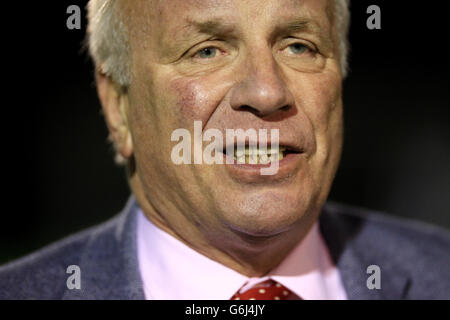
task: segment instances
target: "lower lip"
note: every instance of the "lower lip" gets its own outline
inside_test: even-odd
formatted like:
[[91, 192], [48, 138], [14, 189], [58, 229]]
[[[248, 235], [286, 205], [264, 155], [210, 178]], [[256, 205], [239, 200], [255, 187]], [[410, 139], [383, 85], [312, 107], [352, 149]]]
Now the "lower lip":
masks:
[[298, 168], [299, 159], [303, 157], [303, 153], [289, 153], [284, 156], [282, 160], [278, 161], [278, 169], [275, 174], [271, 175], [261, 175], [261, 169], [266, 168], [274, 167], [274, 163], [264, 164], [253, 164], [239, 163], [235, 160], [225, 154], [223, 155], [225, 161], [233, 162], [229, 164], [225, 162], [227, 169], [231, 172], [233, 176], [241, 177], [241, 178], [245, 177], [253, 179], [259, 175], [262, 179], [270, 179], [270, 177], [276, 178], [278, 179], [285, 176], [290, 175]]

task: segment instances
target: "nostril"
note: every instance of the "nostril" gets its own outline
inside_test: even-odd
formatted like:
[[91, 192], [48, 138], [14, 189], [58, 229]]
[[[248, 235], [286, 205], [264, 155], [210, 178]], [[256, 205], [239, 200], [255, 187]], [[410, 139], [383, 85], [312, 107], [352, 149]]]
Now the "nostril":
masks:
[[288, 111], [290, 108], [290, 106], [288, 105], [286, 105], [282, 107], [279, 109], [283, 111]]
[[238, 108], [238, 111], [243, 111], [250, 112], [254, 114], [259, 115], [260, 113], [261, 112], [257, 109], [248, 105], [243, 105]]
[[238, 109], [245, 111], [255, 111], [255, 109], [247, 105], [244, 105], [242, 106]]

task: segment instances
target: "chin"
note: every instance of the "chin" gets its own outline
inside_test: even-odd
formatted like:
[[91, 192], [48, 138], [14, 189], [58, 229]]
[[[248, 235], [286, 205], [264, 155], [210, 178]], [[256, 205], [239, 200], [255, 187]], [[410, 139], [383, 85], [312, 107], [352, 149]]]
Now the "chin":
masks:
[[307, 218], [311, 202], [309, 197], [302, 196], [297, 193], [289, 193], [291, 194], [272, 192], [268, 192], [261, 194], [246, 195], [239, 197], [235, 197], [233, 201], [228, 203], [223, 213], [223, 218], [228, 226], [237, 231], [253, 236], [273, 236], [288, 230], [299, 224]]

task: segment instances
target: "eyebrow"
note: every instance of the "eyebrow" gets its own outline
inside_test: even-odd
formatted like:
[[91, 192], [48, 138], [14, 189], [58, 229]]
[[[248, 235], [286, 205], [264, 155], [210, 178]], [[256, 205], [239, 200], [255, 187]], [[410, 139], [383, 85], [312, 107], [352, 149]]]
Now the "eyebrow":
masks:
[[291, 21], [284, 23], [277, 27], [277, 29], [281, 30], [296, 31], [304, 31], [305, 29], [309, 29], [311, 24], [309, 21], [305, 20], [293, 20], [295, 21]]
[[307, 32], [315, 35], [321, 38], [326, 40], [328, 37], [321, 26], [313, 20], [307, 19], [298, 19], [294, 20], [288, 21], [281, 24], [276, 27], [273, 33], [275, 34], [279, 34], [295, 32]]
[[213, 35], [229, 35], [235, 33], [236, 30], [233, 23], [228, 22], [223, 19], [219, 19], [203, 21], [196, 21], [188, 19], [187, 24], [182, 29], [194, 29], [198, 33], [208, 34]]
[[[298, 18], [296, 19], [288, 20], [277, 25], [271, 34], [272, 39], [273, 38], [291, 33], [302, 32], [310, 33], [318, 38], [329, 48], [333, 48], [333, 43], [330, 37], [316, 21], [305, 18]], [[203, 21], [199, 21], [188, 19], [186, 24], [182, 28], [191, 32], [210, 35], [225, 36], [235, 35], [237, 32], [235, 24], [224, 19], [220, 18], [215, 18], [217, 19]]]
[[[183, 28], [186, 29], [194, 28], [197, 32], [201, 33], [212, 34], [221, 34], [232, 33], [235, 29], [232, 23], [228, 22], [225, 19], [219, 19], [203, 21], [197, 21], [189, 19], [186, 24]], [[314, 33], [319, 33], [320, 27], [313, 21], [301, 19], [290, 21], [277, 26], [274, 33], [289, 32], [310, 31]]]

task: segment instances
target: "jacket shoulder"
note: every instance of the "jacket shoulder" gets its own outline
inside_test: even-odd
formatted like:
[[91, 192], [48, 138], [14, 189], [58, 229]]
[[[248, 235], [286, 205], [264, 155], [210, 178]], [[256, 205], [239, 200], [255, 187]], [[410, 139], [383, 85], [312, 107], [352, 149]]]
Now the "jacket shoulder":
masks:
[[327, 214], [336, 219], [337, 218], [350, 228], [359, 228], [359, 231], [370, 233], [372, 235], [383, 235], [383, 237], [379, 237], [377, 243], [383, 243], [389, 240], [397, 240], [399, 245], [408, 247], [411, 246], [418, 249], [425, 248], [430, 251], [430, 244], [437, 251], [444, 250], [447, 254], [450, 243], [450, 231], [442, 227], [420, 221], [404, 218], [397, 217], [383, 212], [341, 204], [333, 202], [329, 202], [326, 206]]
[[104, 223], [81, 231], [49, 245], [35, 252], [0, 267], [0, 299], [61, 299], [67, 289], [67, 280], [74, 271], [67, 272], [69, 266], [75, 265], [79, 265], [87, 246], [94, 241], [98, 241], [101, 237], [113, 232], [115, 222], [115, 218]]
[[346, 233], [345, 238], [341, 243], [347, 242], [344, 246], [348, 246], [367, 263], [380, 266], [382, 276], [384, 271], [401, 274], [409, 279], [405, 298], [419, 299], [450, 298], [450, 275], [447, 270], [450, 263], [450, 231], [441, 227], [409, 219], [394, 217], [381, 212], [335, 203], [326, 203], [326, 213], [330, 222], [338, 224], [341, 232]]

